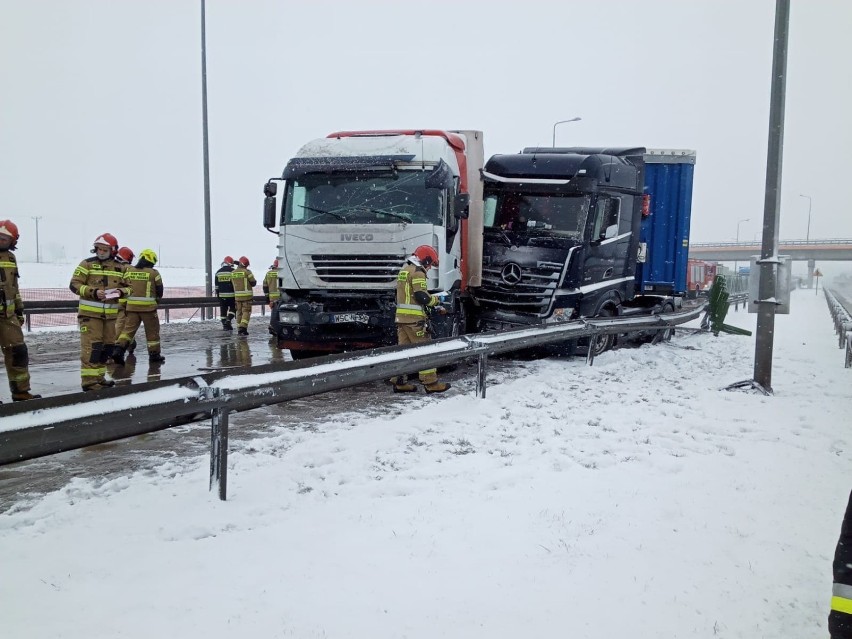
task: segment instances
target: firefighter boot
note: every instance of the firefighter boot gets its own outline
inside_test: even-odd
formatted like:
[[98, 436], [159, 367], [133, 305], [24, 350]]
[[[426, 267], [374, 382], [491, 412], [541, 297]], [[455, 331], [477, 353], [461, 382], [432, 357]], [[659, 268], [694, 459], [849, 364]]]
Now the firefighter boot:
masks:
[[424, 384], [424, 388], [427, 393], [440, 393], [444, 392], [450, 388], [450, 384], [436, 381], [428, 384]]
[[27, 383], [27, 388], [22, 388], [21, 385], [16, 382], [10, 382], [11, 397], [15, 402], [41, 398], [41, 395], [31, 393]]
[[119, 345], [115, 345], [113, 349], [112, 356], [113, 362], [118, 365], [123, 366], [125, 365], [125, 347]]
[[237, 334], [241, 336], [248, 336], [249, 332], [248, 334], [247, 328], [243, 327], [239, 327], [238, 329], [238, 333]]
[[127, 350], [128, 354], [133, 354], [137, 346], [137, 343], [135, 339], [131, 341], [132, 342], [128, 345]]
[[395, 377], [389, 379], [392, 385], [395, 393], [401, 393], [416, 392], [417, 389], [415, 385], [409, 383], [407, 375]]
[[42, 396], [38, 394], [33, 394], [28, 391], [22, 391], [18, 392], [12, 393], [12, 398], [15, 402], [41, 398]]
[[149, 351], [149, 363], [161, 363], [165, 361], [165, 357], [161, 355], [160, 351]]

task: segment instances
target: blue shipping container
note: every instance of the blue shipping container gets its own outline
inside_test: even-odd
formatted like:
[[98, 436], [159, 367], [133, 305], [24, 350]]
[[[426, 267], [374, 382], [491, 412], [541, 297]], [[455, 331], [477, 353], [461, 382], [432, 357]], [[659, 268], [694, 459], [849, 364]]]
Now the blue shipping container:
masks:
[[695, 156], [695, 151], [649, 151], [645, 156], [645, 193], [650, 196], [650, 214], [641, 221], [640, 240], [646, 248], [645, 262], [637, 264], [637, 290], [645, 294], [685, 294]]

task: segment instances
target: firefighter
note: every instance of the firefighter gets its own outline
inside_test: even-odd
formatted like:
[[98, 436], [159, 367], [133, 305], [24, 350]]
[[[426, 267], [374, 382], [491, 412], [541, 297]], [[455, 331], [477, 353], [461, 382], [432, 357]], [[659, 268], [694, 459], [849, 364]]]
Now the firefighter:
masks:
[[231, 280], [234, 267], [234, 259], [230, 256], [225, 256], [220, 267], [215, 276], [215, 292], [220, 304], [220, 314], [223, 330], [233, 330], [232, 322], [236, 313], [235, 307], [234, 288]]
[[159, 301], [163, 296], [164, 289], [160, 273], [154, 267], [157, 262], [157, 255], [152, 249], [143, 249], [140, 254], [140, 258], [135, 265], [128, 268], [124, 275], [124, 284], [130, 291], [127, 301], [127, 317], [124, 329], [119, 337], [113, 353], [114, 362], [124, 364], [124, 354], [127, 347], [132, 341], [140, 325], [144, 323], [149, 358], [149, 362], [157, 364], [166, 361], [161, 353], [159, 320], [157, 310]]
[[241, 256], [232, 274], [232, 281], [235, 298], [236, 310], [236, 318], [238, 325], [238, 335], [247, 336], [248, 334], [247, 328], [251, 317], [252, 307], [253, 288], [257, 283], [255, 278], [249, 269], [250, 263], [249, 259], [245, 256]]
[[[266, 302], [273, 313], [281, 295], [278, 284], [278, 272], [279, 260], [275, 259], [265, 275], [262, 286]], [[272, 335], [276, 335], [276, 332], [270, 323], [269, 331]]]
[[0, 220], [0, 344], [4, 357], [6, 370], [13, 401], [22, 401], [41, 397], [30, 392], [30, 377], [28, 369], [28, 352], [22, 329], [24, 322], [24, 308], [20, 293], [18, 281], [20, 275], [14, 253], [20, 235], [17, 226], [9, 220]]
[[[134, 252], [128, 247], [120, 247], [116, 255], [116, 262], [122, 265], [124, 272], [131, 265], [135, 257]], [[124, 328], [126, 317], [126, 298], [120, 298], [118, 301], [119, 309], [116, 320], [115, 327], [115, 335], [120, 336]], [[130, 354], [134, 352], [137, 341], [133, 340], [127, 349]]]
[[79, 297], [78, 320], [81, 342], [81, 386], [84, 391], [100, 390], [105, 387], [114, 386], [114, 382], [105, 378], [107, 360], [113, 351], [115, 340], [115, 324], [119, 309], [118, 300], [129, 295], [130, 289], [123, 285], [124, 267], [115, 260], [119, 248], [116, 237], [109, 233], [103, 233], [94, 240], [92, 252], [94, 256], [83, 260], [75, 269], [69, 287]]
[[831, 609], [828, 619], [828, 627], [831, 639], [852, 639], [852, 493], [849, 500], [842, 524], [833, 564], [833, 589], [831, 603]]
[[[431, 333], [427, 313], [429, 309], [434, 309], [441, 314], [446, 314], [446, 309], [440, 305], [438, 298], [427, 291], [427, 272], [430, 268], [438, 266], [438, 254], [432, 246], [422, 245], [415, 249], [414, 253], [406, 259], [406, 264], [398, 275], [396, 291], [396, 321], [398, 344], [419, 344], [431, 340]], [[437, 369], [419, 371], [419, 379], [428, 393], [445, 392], [451, 385], [437, 381]], [[394, 392], [416, 392], [416, 386], [408, 382], [407, 375], [393, 379]]]

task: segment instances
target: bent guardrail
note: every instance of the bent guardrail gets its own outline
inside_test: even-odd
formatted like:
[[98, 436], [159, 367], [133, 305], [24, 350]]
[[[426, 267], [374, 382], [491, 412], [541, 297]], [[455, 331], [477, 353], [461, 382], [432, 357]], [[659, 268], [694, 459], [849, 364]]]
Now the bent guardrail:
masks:
[[[700, 306], [687, 311], [642, 317], [580, 320], [546, 327], [535, 327], [436, 340], [421, 346], [395, 346], [292, 362], [267, 364], [239, 374], [222, 371], [146, 384], [140, 388], [128, 387], [105, 389], [96, 394], [78, 393], [0, 406], [0, 465], [26, 460], [160, 430], [211, 417], [211, 484], [219, 487], [220, 498], [225, 499], [228, 414], [385, 379], [419, 370], [439, 367], [474, 358], [479, 361], [476, 395], [484, 398], [488, 356], [604, 334], [663, 331], [698, 317], [704, 308]], [[589, 363], [593, 362], [590, 348]]]

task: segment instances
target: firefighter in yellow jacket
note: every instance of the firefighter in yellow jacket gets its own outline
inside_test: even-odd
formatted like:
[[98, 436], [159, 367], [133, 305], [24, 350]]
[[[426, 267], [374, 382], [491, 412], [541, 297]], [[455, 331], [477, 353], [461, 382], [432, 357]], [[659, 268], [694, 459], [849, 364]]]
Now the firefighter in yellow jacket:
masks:
[[30, 392], [30, 377], [28, 369], [28, 351], [21, 328], [24, 323], [24, 308], [18, 284], [19, 274], [17, 262], [13, 254], [19, 237], [18, 227], [9, 220], [0, 220], [0, 344], [4, 357], [6, 370], [13, 401], [21, 401], [41, 397]]
[[[135, 256], [134, 252], [127, 246], [119, 248], [116, 257], [116, 262], [122, 265], [122, 270], [125, 271], [131, 266]], [[116, 337], [120, 336], [124, 329], [126, 318], [126, 298], [120, 298], [118, 301], [119, 308], [115, 325], [115, 331]], [[127, 349], [129, 353], [133, 353], [136, 345], [134, 340]]]
[[133, 340], [140, 325], [144, 324], [150, 363], [163, 363], [165, 359], [161, 353], [159, 320], [157, 310], [159, 301], [163, 295], [164, 290], [161, 275], [154, 267], [157, 262], [157, 255], [152, 249], [143, 249], [140, 254], [140, 258], [135, 266], [129, 267], [124, 274], [123, 284], [130, 289], [127, 299], [127, 316], [123, 332], [118, 336], [117, 345], [113, 353], [113, 360], [119, 364], [124, 364], [124, 354], [127, 347]]
[[105, 378], [107, 360], [112, 353], [115, 341], [115, 324], [119, 309], [118, 300], [129, 295], [129, 289], [123, 285], [124, 267], [115, 260], [119, 247], [113, 234], [105, 233], [95, 239], [92, 251], [95, 255], [82, 261], [75, 269], [70, 284], [70, 289], [79, 296], [78, 323], [81, 339], [81, 385], [85, 392], [115, 385], [113, 381]]
[[[406, 259], [406, 264], [398, 275], [396, 294], [396, 314], [395, 319], [397, 330], [398, 344], [416, 344], [427, 342], [432, 338], [428, 320], [427, 309], [434, 309], [441, 314], [445, 314], [446, 310], [439, 302], [437, 297], [427, 292], [427, 272], [430, 268], [438, 266], [438, 254], [432, 246], [423, 245], [416, 248], [414, 254]], [[437, 380], [437, 369], [419, 371], [419, 379], [428, 393], [445, 392], [451, 385]], [[408, 382], [407, 377], [403, 376], [393, 380], [395, 392], [416, 392], [416, 386]]]
[[250, 263], [249, 259], [245, 256], [241, 256], [232, 273], [232, 282], [234, 291], [236, 307], [236, 318], [238, 326], [238, 335], [248, 335], [247, 327], [250, 321], [252, 309], [253, 288], [257, 283], [255, 277], [249, 269]]
[[[272, 312], [271, 315], [275, 312], [275, 308], [281, 296], [279, 288], [278, 272], [279, 260], [275, 259], [264, 277], [262, 288], [267, 303]], [[273, 335], [277, 335], [270, 321], [269, 332]]]

